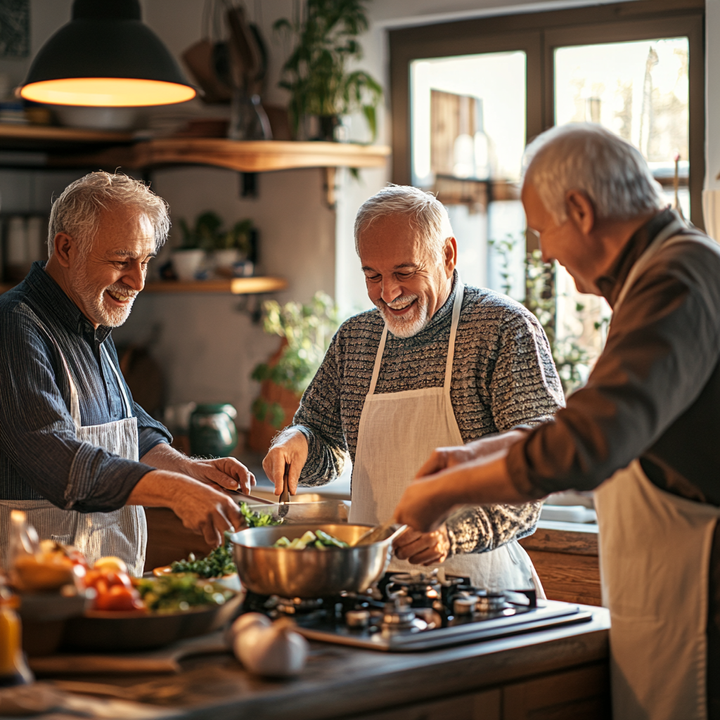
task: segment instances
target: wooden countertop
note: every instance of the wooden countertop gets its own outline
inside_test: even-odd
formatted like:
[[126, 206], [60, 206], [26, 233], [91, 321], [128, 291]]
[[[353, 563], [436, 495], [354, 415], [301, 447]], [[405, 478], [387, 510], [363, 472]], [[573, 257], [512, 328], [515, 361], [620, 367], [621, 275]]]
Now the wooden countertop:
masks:
[[[480, 711], [485, 698], [494, 707], [502, 687], [508, 687], [549, 682], [554, 677], [554, 688], [567, 688], [567, 677], [579, 677], [592, 670], [594, 683], [607, 675], [609, 617], [605, 609], [592, 607], [593, 619], [588, 622], [507, 638], [426, 652], [402, 653], [385, 653], [316, 642], [311, 643], [311, 656], [301, 676], [293, 680], [277, 681], [262, 680], [246, 673], [230, 653], [194, 657], [183, 661], [183, 670], [179, 674], [149, 677], [117, 676], [83, 676], [82, 681], [123, 686], [126, 699], [159, 703], [175, 717], [189, 718], [206, 717], [221, 720], [228, 718], [250, 718], [256, 720], [317, 720], [348, 717], [409, 718], [406, 714], [395, 715], [392, 708], [425, 702], [472, 693], [474, 706]], [[500, 718], [494, 711], [472, 717]], [[446, 715], [423, 715], [431, 719]]]

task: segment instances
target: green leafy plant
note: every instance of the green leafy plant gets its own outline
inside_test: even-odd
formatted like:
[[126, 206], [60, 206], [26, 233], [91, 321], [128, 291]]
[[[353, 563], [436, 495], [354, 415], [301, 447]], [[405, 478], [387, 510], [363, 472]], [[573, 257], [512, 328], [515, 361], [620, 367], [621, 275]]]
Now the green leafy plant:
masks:
[[[538, 319], [546, 334], [564, 391], [566, 395], [584, 384], [589, 358], [588, 352], [579, 344], [579, 338], [570, 336], [558, 339], [556, 317], [557, 295], [555, 291], [555, 270], [553, 265], [543, 262], [540, 250], [535, 250], [525, 255], [525, 295], [524, 304]], [[514, 249], [519, 241], [511, 236], [507, 236], [504, 240], [489, 240], [490, 244], [497, 252], [500, 262], [501, 290], [508, 295], [512, 296], [513, 278], [510, 262]], [[579, 302], [575, 304], [575, 313], [582, 314], [586, 307]], [[601, 323], [595, 323], [596, 329], [600, 329]]]
[[303, 15], [295, 23], [283, 17], [275, 22], [274, 29], [288, 34], [296, 39], [296, 46], [283, 66], [280, 86], [291, 92], [289, 112], [296, 134], [304, 117], [315, 115], [321, 118], [333, 118], [361, 110], [368, 122], [373, 141], [377, 134], [376, 109], [382, 97], [382, 87], [367, 72], [360, 70], [348, 72], [346, 68], [348, 61], [362, 59], [362, 48], [356, 38], [369, 27], [363, 0], [308, 0]]
[[180, 249], [202, 249], [208, 251], [219, 249], [231, 249], [236, 248], [246, 253], [250, 251], [250, 236], [253, 229], [253, 222], [249, 219], [238, 221], [229, 229], [225, 230], [223, 219], [214, 211], [204, 211], [198, 215], [193, 226], [189, 225], [185, 219], [181, 218], [179, 222], [183, 238]]
[[216, 238], [215, 249], [237, 249], [242, 253], [246, 255], [250, 252], [251, 246], [251, 235], [254, 226], [252, 220], [247, 219], [236, 222], [229, 230], [219, 233]]
[[184, 218], [181, 218], [179, 222], [183, 237], [180, 249], [198, 249], [209, 250], [213, 249], [216, 238], [220, 232], [223, 222], [219, 215], [212, 211], [205, 211], [197, 216], [194, 226], [190, 226]]
[[[270, 381], [298, 395], [303, 392], [314, 376], [321, 363], [338, 324], [336, 307], [332, 299], [322, 292], [317, 292], [309, 303], [289, 302], [282, 306], [276, 301], [266, 301], [263, 305], [263, 327], [265, 332], [280, 336], [283, 340], [283, 346], [278, 361], [258, 364], [253, 370], [251, 377], [258, 382]], [[259, 420], [268, 422], [275, 427], [281, 427], [284, 415], [283, 407], [276, 403], [270, 403], [260, 397], [253, 403], [252, 410], [254, 416]]]

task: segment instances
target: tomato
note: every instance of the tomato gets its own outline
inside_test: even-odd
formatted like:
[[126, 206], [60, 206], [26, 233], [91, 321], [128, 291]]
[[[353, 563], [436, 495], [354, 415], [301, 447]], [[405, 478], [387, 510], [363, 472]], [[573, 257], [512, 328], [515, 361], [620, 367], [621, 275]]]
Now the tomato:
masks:
[[96, 570], [92, 569], [87, 572], [85, 578], [86, 587], [93, 587], [99, 592], [105, 589], [117, 586], [132, 588], [132, 583], [128, 574], [114, 571]]
[[103, 591], [99, 590], [95, 602], [94, 606], [96, 610], [109, 611], [123, 611], [144, 610], [145, 606], [139, 594], [135, 589], [126, 587], [122, 585], [115, 585]]

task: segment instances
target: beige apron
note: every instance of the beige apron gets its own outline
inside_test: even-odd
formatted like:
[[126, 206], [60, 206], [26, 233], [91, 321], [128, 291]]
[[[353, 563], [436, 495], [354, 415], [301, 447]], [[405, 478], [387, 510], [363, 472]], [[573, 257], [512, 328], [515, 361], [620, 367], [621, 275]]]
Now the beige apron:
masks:
[[[598, 513], [603, 604], [610, 609], [611, 670], [614, 720], [703, 720], [707, 718], [706, 695], [706, 633], [709, 563], [714, 527], [720, 515], [720, 508], [688, 500], [664, 491], [651, 483], [636, 459], [627, 467], [617, 472], [594, 493]], [[634, 265], [622, 289], [614, 309], [615, 313], [634, 282], [660, 247], [682, 242], [703, 242], [720, 254], [720, 246], [710, 240], [672, 236], [686, 226], [677, 219], [662, 232]]]
[[[0, 500], [0, 527], [10, 528], [10, 513], [12, 509], [26, 511], [28, 523], [34, 526], [41, 539], [52, 539], [67, 545], [73, 545], [84, 554], [90, 566], [101, 556], [112, 555], [119, 557], [125, 561], [132, 575], [139, 576], [143, 574], [147, 536], [147, 526], [143, 508], [139, 506], [127, 506], [108, 513], [84, 513], [61, 509], [46, 500]], [[123, 398], [126, 418], [120, 420], [92, 426], [82, 426], [77, 390], [63, 356], [63, 360], [69, 380], [71, 395], [70, 411], [75, 425], [78, 440], [100, 447], [118, 456], [135, 461], [139, 460], [137, 420], [132, 414], [132, 409], [121, 378], [102, 344], [101, 351], [105, 353], [109, 364], [116, 376]], [[3, 558], [7, 551], [8, 538], [5, 534], [1, 540]]]
[[[377, 352], [369, 391], [364, 403], [359, 425], [357, 449], [352, 478], [352, 499], [349, 520], [355, 523], [378, 524], [390, 518], [406, 487], [412, 483], [418, 470], [437, 447], [464, 445], [453, 411], [450, 395], [455, 340], [465, 288], [458, 279], [454, 304], [444, 384], [440, 387], [381, 394], [375, 392], [388, 331], [385, 325]], [[469, 576], [475, 585], [492, 590], [536, 588], [542, 596], [542, 588], [528, 555], [518, 543], [514, 541], [489, 552], [459, 555], [448, 560], [439, 567], [447, 574]], [[432, 569], [393, 558], [388, 570], [404, 572]]]

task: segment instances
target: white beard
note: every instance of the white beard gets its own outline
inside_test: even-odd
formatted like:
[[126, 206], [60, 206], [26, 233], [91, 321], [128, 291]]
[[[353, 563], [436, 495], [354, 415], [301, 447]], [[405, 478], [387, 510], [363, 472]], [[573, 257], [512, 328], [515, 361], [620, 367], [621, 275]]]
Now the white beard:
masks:
[[389, 331], [397, 337], [406, 339], [412, 337], [417, 334], [427, 325], [428, 319], [428, 311], [427, 304], [417, 303], [409, 316], [399, 318], [386, 311], [386, 307], [401, 307], [410, 302], [417, 300], [417, 296], [409, 296], [397, 299], [390, 304], [387, 304], [380, 299], [375, 303], [381, 313]]
[[[108, 327], [119, 327], [128, 319], [137, 293], [129, 290], [126, 286], [114, 285], [99, 291], [89, 283], [84, 265], [78, 272], [76, 280], [76, 289], [78, 294], [82, 299], [87, 309], [92, 315], [92, 321]], [[106, 304], [105, 295], [106, 289], [118, 295], [133, 295], [125, 307], [110, 307]]]

